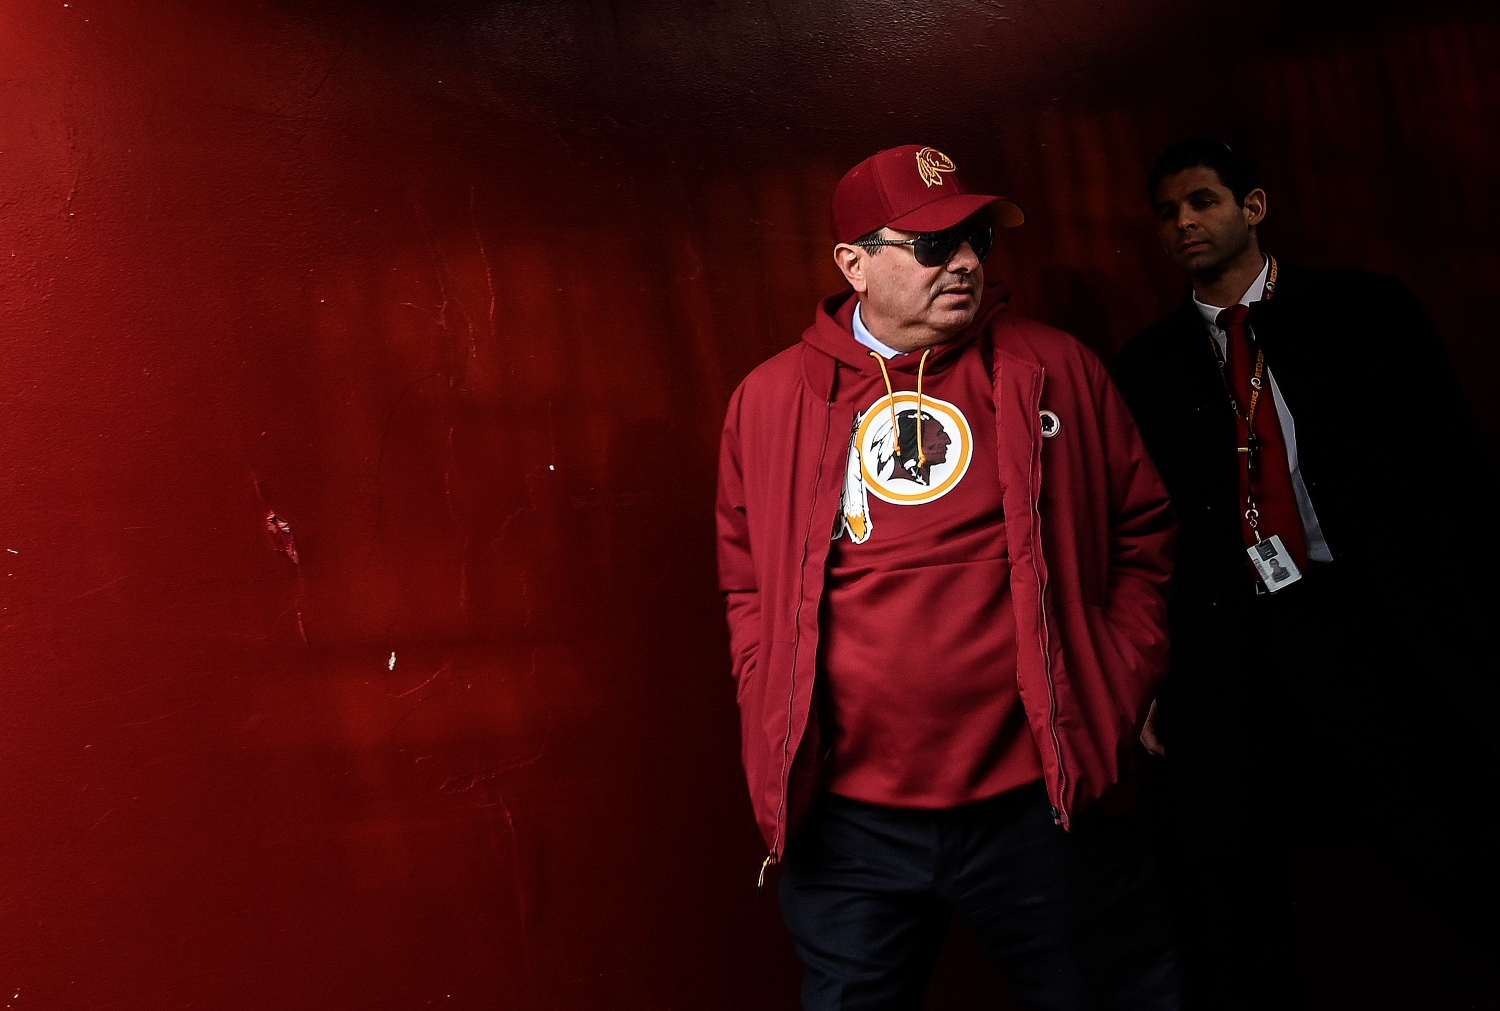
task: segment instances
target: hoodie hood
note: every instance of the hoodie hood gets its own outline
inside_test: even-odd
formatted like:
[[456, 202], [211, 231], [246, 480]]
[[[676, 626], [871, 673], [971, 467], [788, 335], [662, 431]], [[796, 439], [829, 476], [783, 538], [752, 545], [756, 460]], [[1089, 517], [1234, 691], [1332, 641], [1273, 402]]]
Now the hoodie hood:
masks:
[[[840, 363], [863, 373], [878, 375], [880, 371], [869, 350], [855, 339], [852, 327], [853, 313], [859, 301], [851, 290], [821, 300], [817, 309], [813, 323], [802, 335], [802, 340]], [[954, 360], [1001, 314], [1007, 311], [1010, 294], [1008, 285], [1002, 281], [986, 286], [978, 315], [970, 326], [950, 339], [931, 346], [932, 354], [927, 357], [926, 372], [941, 371]], [[897, 371], [916, 371], [924, 349], [901, 354], [886, 362], [888, 368]]]

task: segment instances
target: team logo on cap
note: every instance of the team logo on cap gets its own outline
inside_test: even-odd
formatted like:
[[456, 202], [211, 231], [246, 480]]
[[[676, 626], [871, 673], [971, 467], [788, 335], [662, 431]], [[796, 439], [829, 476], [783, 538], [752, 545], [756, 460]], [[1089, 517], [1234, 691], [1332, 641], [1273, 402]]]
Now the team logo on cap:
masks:
[[893, 412], [891, 398], [882, 396], [864, 412], [856, 416], [851, 436], [842, 500], [833, 535], [835, 541], [846, 532], [854, 543], [864, 543], [871, 536], [873, 525], [869, 504], [869, 494], [894, 505], [922, 505], [943, 497], [963, 480], [973, 453], [973, 433], [964, 415], [954, 404], [924, 396], [921, 400], [920, 427], [918, 423], [918, 398], [914, 392], [896, 392]]
[[929, 187], [943, 184], [942, 174], [956, 171], [956, 166], [945, 154], [931, 147], [924, 147], [915, 154], [920, 175], [925, 184]]

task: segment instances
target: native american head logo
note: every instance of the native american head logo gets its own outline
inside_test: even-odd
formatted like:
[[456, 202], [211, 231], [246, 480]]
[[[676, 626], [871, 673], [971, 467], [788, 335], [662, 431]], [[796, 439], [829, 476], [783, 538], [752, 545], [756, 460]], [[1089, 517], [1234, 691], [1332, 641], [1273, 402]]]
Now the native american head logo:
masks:
[[916, 159], [920, 175], [925, 184], [929, 187], [943, 184], [942, 174], [954, 172], [957, 166], [943, 153], [931, 147], [925, 147], [916, 152]]
[[939, 420], [931, 412], [908, 409], [898, 411], [894, 428], [889, 428], [871, 439], [870, 447], [874, 460], [873, 472], [884, 477], [888, 484], [903, 481], [926, 487], [931, 486], [932, 468], [946, 463], [948, 451], [953, 441]]
[[919, 411], [915, 392], [897, 392], [894, 403], [884, 395], [855, 417], [849, 448], [841, 506], [833, 532], [833, 540], [845, 535], [857, 545], [870, 539], [874, 524], [870, 506], [870, 495], [893, 505], [921, 505], [943, 497], [963, 479], [973, 453], [973, 435], [967, 420], [956, 405], [930, 397], [923, 398]]

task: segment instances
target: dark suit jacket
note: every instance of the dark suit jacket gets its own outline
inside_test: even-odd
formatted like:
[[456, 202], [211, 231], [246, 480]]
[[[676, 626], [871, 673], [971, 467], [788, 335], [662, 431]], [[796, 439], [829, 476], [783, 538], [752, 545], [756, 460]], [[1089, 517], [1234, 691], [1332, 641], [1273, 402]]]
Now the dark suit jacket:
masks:
[[[1370, 684], [1370, 690], [1410, 691], [1411, 711], [1426, 720], [1470, 721], [1495, 744], [1497, 580], [1496, 478], [1493, 463], [1469, 417], [1438, 336], [1410, 292], [1395, 278], [1366, 273], [1282, 269], [1273, 299], [1251, 305], [1250, 322], [1293, 418], [1301, 471], [1344, 584], [1360, 586], [1372, 636], [1390, 636], [1421, 666], [1399, 686]], [[1189, 296], [1179, 308], [1127, 344], [1115, 368], [1116, 378], [1172, 497], [1180, 523], [1171, 620], [1174, 660], [1162, 698], [1163, 730], [1170, 748], [1172, 727], [1219, 707], [1222, 713], [1239, 704], [1215, 695], [1254, 645], [1255, 583], [1247, 567], [1238, 512], [1238, 465], [1233, 415], [1204, 322]]]

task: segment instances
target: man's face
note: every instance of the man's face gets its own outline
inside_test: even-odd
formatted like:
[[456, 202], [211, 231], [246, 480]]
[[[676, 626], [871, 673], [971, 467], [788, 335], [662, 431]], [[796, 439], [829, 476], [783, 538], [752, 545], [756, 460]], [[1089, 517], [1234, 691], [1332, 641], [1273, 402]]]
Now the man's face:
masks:
[[[984, 284], [983, 267], [971, 246], [964, 242], [944, 266], [926, 267], [918, 264], [909, 247], [881, 246], [877, 256], [874, 250], [863, 250], [863, 315], [867, 325], [877, 330], [876, 320], [884, 324], [887, 332], [931, 331], [941, 340], [957, 334], [972, 323], [979, 309]], [[898, 240], [912, 238], [917, 234], [888, 228], [883, 230], [881, 237]]]
[[925, 420], [922, 428], [923, 442], [922, 451], [929, 465], [942, 464], [947, 461], [947, 453], [952, 440], [943, 427], [936, 419]]
[[1157, 187], [1155, 206], [1159, 237], [1166, 251], [1185, 272], [1194, 277], [1213, 277], [1251, 248], [1254, 227], [1265, 215], [1264, 193], [1257, 189], [1248, 194], [1242, 207], [1212, 168], [1198, 166], [1164, 178]]

